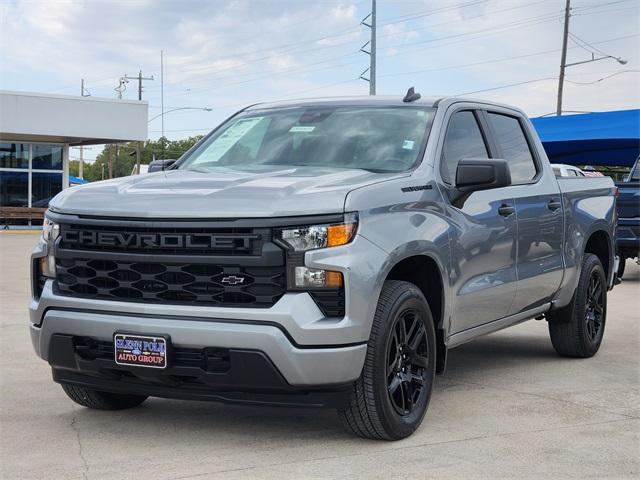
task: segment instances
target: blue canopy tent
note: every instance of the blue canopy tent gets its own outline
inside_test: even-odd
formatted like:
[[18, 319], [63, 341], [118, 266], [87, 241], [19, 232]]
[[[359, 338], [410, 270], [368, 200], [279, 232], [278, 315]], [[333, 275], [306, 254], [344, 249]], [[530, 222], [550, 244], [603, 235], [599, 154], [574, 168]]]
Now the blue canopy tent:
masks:
[[616, 111], [533, 118], [531, 120], [539, 135], [551, 162], [578, 165], [619, 166], [631, 166], [640, 154], [640, 109]]
[[69, 175], [68, 179], [69, 181], [69, 185], [71, 186], [75, 185], [79, 185], [87, 183], [89, 183], [88, 181], [75, 176]]

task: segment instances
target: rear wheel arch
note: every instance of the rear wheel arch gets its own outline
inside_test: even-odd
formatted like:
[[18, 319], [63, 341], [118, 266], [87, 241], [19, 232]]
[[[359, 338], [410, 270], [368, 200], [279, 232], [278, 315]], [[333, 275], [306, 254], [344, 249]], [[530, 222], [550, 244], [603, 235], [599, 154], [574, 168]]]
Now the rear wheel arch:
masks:
[[604, 230], [600, 229], [596, 229], [590, 233], [585, 243], [583, 254], [583, 256], [589, 253], [596, 255], [600, 261], [605, 272], [605, 277], [609, 280], [611, 271], [613, 254], [611, 247], [611, 239], [608, 233]]

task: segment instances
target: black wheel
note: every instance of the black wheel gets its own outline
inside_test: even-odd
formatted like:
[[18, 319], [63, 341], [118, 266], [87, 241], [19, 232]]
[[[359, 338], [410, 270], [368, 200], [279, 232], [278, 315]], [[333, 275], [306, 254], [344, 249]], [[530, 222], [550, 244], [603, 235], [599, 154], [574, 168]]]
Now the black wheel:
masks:
[[617, 272], [616, 273], [618, 278], [622, 279], [623, 275], [624, 275], [626, 263], [626, 259], [625, 258], [621, 256]]
[[360, 378], [354, 383], [349, 404], [338, 412], [345, 427], [360, 437], [373, 439], [396, 440], [410, 436], [422, 422], [430, 400], [435, 372], [436, 354], [434, 323], [428, 304], [420, 290], [412, 283], [400, 281], [387, 281], [383, 287], [378, 304], [367, 349], [365, 364]]
[[585, 254], [579, 281], [571, 303], [562, 309], [552, 312], [548, 316], [550, 337], [554, 348], [558, 354], [569, 357], [584, 358], [591, 357], [598, 351], [603, 337], [606, 319], [606, 313], [607, 289], [605, 272], [598, 257], [592, 254]]
[[94, 409], [103, 410], [119, 410], [131, 408], [138, 406], [148, 398], [148, 396], [121, 394], [102, 392], [74, 385], [61, 383], [61, 385], [64, 391], [71, 400], [82, 406]]

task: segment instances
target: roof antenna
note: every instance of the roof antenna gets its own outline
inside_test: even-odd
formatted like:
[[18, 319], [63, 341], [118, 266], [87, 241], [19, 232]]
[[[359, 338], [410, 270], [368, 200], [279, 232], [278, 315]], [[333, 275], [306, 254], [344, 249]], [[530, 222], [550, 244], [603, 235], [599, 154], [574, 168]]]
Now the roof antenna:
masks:
[[414, 87], [410, 87], [407, 92], [404, 98], [403, 97], [403, 102], [408, 103], [415, 101], [421, 98], [421, 94], [419, 93], [415, 93]]

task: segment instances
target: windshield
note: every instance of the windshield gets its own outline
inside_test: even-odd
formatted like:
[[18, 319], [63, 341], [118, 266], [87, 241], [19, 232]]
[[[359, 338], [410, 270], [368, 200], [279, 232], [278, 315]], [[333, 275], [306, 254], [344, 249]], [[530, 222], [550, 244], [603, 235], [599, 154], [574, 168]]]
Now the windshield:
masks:
[[408, 170], [414, 166], [426, 141], [433, 118], [436, 109], [417, 107], [317, 107], [309, 107], [251, 111], [237, 116], [229, 120], [179, 164], [179, 168], [205, 171], [219, 168], [240, 169], [258, 169], [269, 165], [286, 166], [304, 166], [363, 169], [378, 172], [396, 172]]

